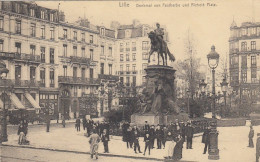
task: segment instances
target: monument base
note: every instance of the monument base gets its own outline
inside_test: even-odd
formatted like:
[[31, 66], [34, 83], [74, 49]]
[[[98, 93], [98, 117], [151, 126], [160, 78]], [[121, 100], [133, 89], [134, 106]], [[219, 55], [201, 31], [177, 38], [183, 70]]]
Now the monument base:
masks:
[[163, 116], [161, 115], [156, 115], [151, 113], [148, 113], [144, 114], [135, 114], [131, 115], [131, 123], [133, 123], [139, 126], [141, 125], [145, 125], [144, 124], [146, 120], [149, 124], [150, 125], [156, 125], [161, 124], [159, 125], [163, 124]]
[[133, 123], [139, 126], [144, 125], [145, 121], [147, 121], [149, 125], [159, 125], [157, 124], [164, 125], [168, 125], [172, 122], [174, 123], [176, 119], [177, 119], [184, 122], [189, 120], [188, 114], [184, 113], [181, 113], [177, 115], [171, 114], [173, 115], [167, 114], [160, 114], [156, 115], [151, 113], [146, 113], [142, 114], [135, 114], [131, 115], [131, 123]]

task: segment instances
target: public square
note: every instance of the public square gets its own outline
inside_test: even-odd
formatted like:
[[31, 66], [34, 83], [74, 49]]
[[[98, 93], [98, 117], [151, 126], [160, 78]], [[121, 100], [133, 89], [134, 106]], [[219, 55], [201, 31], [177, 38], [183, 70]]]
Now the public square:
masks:
[[[74, 126], [74, 123], [68, 123], [64, 129], [61, 124], [52, 124], [49, 132], [47, 134], [45, 125], [29, 125], [28, 141], [29, 139], [31, 145], [18, 145], [17, 126], [9, 126], [8, 129], [9, 136], [8, 137], [8, 142], [4, 142], [1, 147], [2, 153], [1, 157], [4, 159], [9, 157], [8, 161], [15, 161], [15, 159], [27, 159], [24, 161], [71, 161], [71, 162], [80, 160], [81, 161], [91, 161], [89, 151], [88, 137], [84, 136], [85, 131], [77, 132]], [[249, 126], [240, 126], [238, 127], [218, 127], [219, 135], [219, 141], [220, 159], [217, 161], [224, 162], [250, 162], [255, 160], [255, 148], [248, 148], [248, 140]], [[99, 144], [99, 151], [100, 155], [98, 161], [140, 161], [162, 161], [164, 156], [167, 156], [168, 150], [167, 151], [169, 141], [166, 142], [166, 149], [151, 149], [151, 155], [135, 154], [133, 149], [127, 149], [125, 141], [124, 143], [121, 136], [111, 136], [109, 143], [109, 153], [103, 153], [104, 149], [102, 143]], [[189, 161], [208, 162], [208, 154], [202, 154], [204, 146], [201, 142], [202, 138], [200, 133], [194, 135], [193, 142], [193, 149], [186, 150], [186, 141], [184, 144], [182, 161]], [[144, 147], [143, 137], [140, 140], [141, 151], [143, 151]], [[254, 128], [256, 133], [260, 131], [260, 126], [255, 126]], [[254, 143], [256, 140], [256, 135], [254, 138]], [[32, 149], [24, 149], [26, 148], [34, 148]]]

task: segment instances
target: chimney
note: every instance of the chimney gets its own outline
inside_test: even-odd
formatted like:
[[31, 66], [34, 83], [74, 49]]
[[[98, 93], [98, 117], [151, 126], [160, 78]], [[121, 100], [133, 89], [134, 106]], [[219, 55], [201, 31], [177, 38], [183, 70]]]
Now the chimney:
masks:
[[59, 14], [59, 21], [65, 22], [65, 15], [63, 11], [60, 11]]

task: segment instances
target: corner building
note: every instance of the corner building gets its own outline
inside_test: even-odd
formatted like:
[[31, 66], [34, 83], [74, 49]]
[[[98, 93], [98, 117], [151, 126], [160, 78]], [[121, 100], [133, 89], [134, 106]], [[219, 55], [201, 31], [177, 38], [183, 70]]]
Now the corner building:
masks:
[[237, 94], [238, 94], [242, 100], [246, 95], [253, 104], [253, 108], [259, 108], [260, 102], [259, 104], [260, 98], [260, 73], [259, 69], [260, 61], [260, 23], [245, 22], [240, 25], [242, 26], [237, 26], [235, 22], [233, 22], [230, 28], [231, 35], [229, 41], [230, 52], [229, 53], [229, 60], [230, 62], [229, 66], [230, 74], [230, 85]]

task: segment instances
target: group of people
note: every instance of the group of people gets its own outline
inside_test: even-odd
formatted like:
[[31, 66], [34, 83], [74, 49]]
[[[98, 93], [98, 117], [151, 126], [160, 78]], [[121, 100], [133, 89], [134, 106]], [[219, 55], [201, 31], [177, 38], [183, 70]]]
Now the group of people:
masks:
[[155, 138], [156, 140], [157, 149], [164, 149], [165, 147], [166, 141], [172, 141], [172, 145], [173, 144], [170, 148], [170, 154], [167, 158], [175, 159], [178, 160], [182, 158], [182, 152], [183, 144], [187, 139], [187, 144], [186, 148], [188, 149], [192, 149], [192, 141], [194, 132], [194, 128], [189, 120], [187, 123], [177, 121], [176, 119], [175, 123], [171, 122], [168, 126], [158, 124], [157, 126], [151, 125], [150, 126], [146, 120], [145, 123], [141, 131], [135, 126], [132, 127], [128, 122], [125, 122], [122, 126], [123, 141], [127, 143], [127, 148], [134, 148], [135, 153], [142, 153], [140, 148], [139, 141], [139, 137], [143, 137], [145, 144], [144, 152], [143, 154], [144, 156], [147, 150], [148, 150], [148, 154], [150, 155], [150, 150], [155, 148]]

